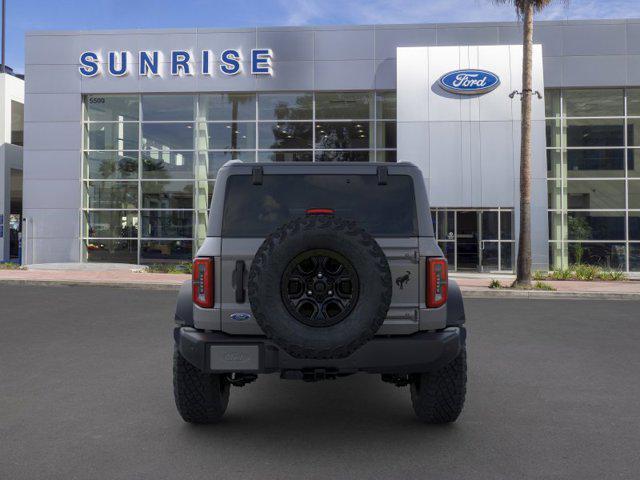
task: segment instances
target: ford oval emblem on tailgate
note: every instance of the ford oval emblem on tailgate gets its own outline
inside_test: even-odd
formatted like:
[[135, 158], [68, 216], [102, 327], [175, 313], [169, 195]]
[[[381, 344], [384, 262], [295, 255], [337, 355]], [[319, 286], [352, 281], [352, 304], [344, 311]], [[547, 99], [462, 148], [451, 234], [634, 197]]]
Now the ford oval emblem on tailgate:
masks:
[[245, 321], [251, 319], [251, 315], [248, 313], [234, 313], [230, 315], [230, 319], [236, 321]]
[[445, 74], [439, 79], [439, 83], [442, 88], [448, 92], [466, 95], [476, 95], [486, 93], [492, 91], [500, 85], [500, 80], [498, 76], [491, 72], [482, 70], [472, 69], [464, 69], [450, 72]]

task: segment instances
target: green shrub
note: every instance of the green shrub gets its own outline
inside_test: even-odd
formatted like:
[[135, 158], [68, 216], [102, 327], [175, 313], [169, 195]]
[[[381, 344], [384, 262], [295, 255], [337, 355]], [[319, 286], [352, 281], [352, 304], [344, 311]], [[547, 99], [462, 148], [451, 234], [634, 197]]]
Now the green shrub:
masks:
[[616, 270], [604, 271], [604, 270], [599, 273], [597, 278], [601, 280], [608, 281], [623, 281], [627, 279], [626, 274], [622, 271]]
[[555, 288], [551, 285], [547, 283], [539, 281], [538, 281], [534, 284], [533, 288], [537, 290], [552, 291], [556, 291], [556, 288]]
[[539, 281], [546, 280], [548, 277], [548, 272], [547, 272], [539, 270], [534, 272], [533, 273], [533, 279], [537, 281]]
[[584, 264], [579, 264], [574, 266], [575, 274], [575, 278], [578, 280], [587, 281], [591, 281], [598, 277], [601, 272], [601, 268], [597, 266]]
[[553, 270], [550, 275], [551, 280], [568, 280], [572, 278], [573, 277], [573, 273], [571, 269], [561, 269], [557, 270]]
[[192, 274], [192, 262], [181, 262], [179, 263], [164, 263], [152, 264], [148, 265], [148, 273], [158, 273], [181, 274]]
[[0, 262], [0, 270], [17, 270], [21, 268], [20, 264], [12, 262]]
[[502, 288], [502, 286], [499, 280], [495, 279], [492, 279], [489, 284], [489, 288], [492, 289], [498, 289]]

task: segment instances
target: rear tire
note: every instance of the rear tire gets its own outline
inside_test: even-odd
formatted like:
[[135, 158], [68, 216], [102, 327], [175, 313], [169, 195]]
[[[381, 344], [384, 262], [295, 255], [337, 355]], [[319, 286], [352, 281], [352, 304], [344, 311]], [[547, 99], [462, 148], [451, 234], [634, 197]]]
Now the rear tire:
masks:
[[223, 375], [203, 373], [182, 357], [177, 348], [174, 348], [173, 369], [173, 376], [174, 396], [177, 409], [184, 421], [197, 424], [208, 424], [215, 423], [221, 420], [228, 406], [230, 385], [228, 381]]
[[457, 357], [449, 364], [436, 371], [413, 375], [411, 385], [411, 399], [415, 413], [421, 421], [431, 424], [441, 424], [455, 422], [463, 408], [466, 392], [467, 371], [466, 350], [464, 345]]

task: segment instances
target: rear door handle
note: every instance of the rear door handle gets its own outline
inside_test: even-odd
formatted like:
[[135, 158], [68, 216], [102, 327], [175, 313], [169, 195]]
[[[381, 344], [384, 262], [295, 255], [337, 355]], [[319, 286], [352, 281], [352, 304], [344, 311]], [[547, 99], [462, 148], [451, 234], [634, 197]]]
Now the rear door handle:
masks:
[[235, 299], [236, 303], [245, 303], [244, 275], [245, 277], [245, 263], [241, 260], [237, 260], [235, 270], [232, 278], [235, 290]]

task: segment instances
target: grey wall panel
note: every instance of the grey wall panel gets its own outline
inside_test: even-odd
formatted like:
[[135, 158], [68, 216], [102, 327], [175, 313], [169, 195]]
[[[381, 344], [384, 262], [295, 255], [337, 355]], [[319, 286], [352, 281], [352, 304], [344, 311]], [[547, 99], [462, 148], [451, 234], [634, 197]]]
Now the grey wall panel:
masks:
[[32, 233], [38, 238], [46, 239], [61, 238], [68, 238], [74, 234], [79, 234], [80, 230], [80, 219], [79, 221], [80, 212], [76, 209], [38, 209], [30, 208], [29, 215], [33, 220], [36, 227]]
[[429, 46], [436, 45], [437, 39], [436, 28], [410, 28], [406, 29], [396, 28], [377, 28], [375, 32], [375, 58], [378, 59], [396, 58], [396, 50], [398, 47], [419, 46]]
[[27, 64], [25, 67], [25, 93], [76, 93], [80, 91], [80, 84], [81, 80], [77, 65], [39, 65]]
[[77, 212], [80, 206], [80, 182], [76, 180], [46, 180], [24, 179], [24, 209], [73, 209]]
[[79, 122], [27, 122], [25, 126], [24, 134], [25, 138], [25, 150], [44, 150], [48, 151], [57, 150], [72, 150], [79, 151], [81, 147], [82, 127]]
[[374, 33], [373, 29], [368, 29], [346, 30], [341, 29], [337, 30], [315, 31], [315, 60], [361, 60], [374, 58]]
[[195, 90], [193, 91], [201, 91], [205, 92], [212, 91], [254, 91], [256, 88], [256, 77], [250, 74], [250, 62], [243, 60], [241, 72], [236, 75], [229, 76], [221, 73], [220, 68], [220, 64], [216, 63], [213, 67], [213, 74], [209, 76], [198, 74], [195, 76], [197, 80]]
[[[135, 93], [139, 91], [139, 85], [140, 79], [136, 72], [139, 65], [135, 64], [131, 66], [136, 69], [131, 73], [121, 77], [114, 77], [102, 74], [92, 77], [81, 77], [80, 92], [85, 93]], [[162, 83], [164, 79], [156, 77], [157, 83]], [[76, 72], [78, 76], [80, 75]]]
[[563, 76], [563, 61], [562, 57], [544, 57], [543, 60], [544, 66], [543, 70], [544, 74], [544, 84], [546, 88], [559, 88], [562, 86]]
[[366, 89], [373, 89], [375, 85], [375, 66], [373, 60], [354, 60], [350, 61], [316, 61], [315, 65], [314, 80], [316, 90], [336, 90], [351, 89], [355, 90]]
[[279, 61], [273, 63], [273, 76], [266, 75], [256, 78], [256, 87], [259, 91], [278, 90], [314, 90], [314, 65], [312, 61]]
[[81, 175], [81, 154], [79, 151], [67, 150], [26, 150], [24, 153], [24, 179], [57, 180], [78, 180]]
[[80, 261], [79, 256], [79, 245], [77, 237], [73, 238], [58, 238], [54, 239], [44, 238], [34, 238], [29, 240], [29, 249], [27, 254], [29, 258], [28, 263], [57, 263], [76, 262]]
[[36, 64], [48, 65], [61, 64], [77, 64], [79, 60], [80, 48], [78, 43], [81, 37], [74, 35], [31, 35], [27, 34], [25, 37], [25, 65]]
[[627, 63], [628, 76], [627, 81], [627, 85], [634, 86], [640, 86], [640, 55], [630, 55], [626, 57]]
[[626, 43], [627, 47], [627, 53], [630, 55], [640, 54], [640, 23], [627, 23], [626, 27], [627, 35]]
[[622, 54], [626, 53], [626, 25], [622, 23], [606, 25], [606, 24], [564, 25], [563, 30], [564, 44], [563, 55], [567, 56], [576, 55], [609, 55]]
[[375, 71], [375, 89], [381, 90], [396, 89], [397, 69], [395, 59], [386, 59], [384, 60], [376, 60], [374, 65]]
[[482, 194], [481, 207], [514, 207], [513, 183], [515, 171], [513, 149], [513, 132], [511, 120], [502, 122], [480, 122], [480, 150], [475, 154], [480, 157], [474, 160], [480, 163], [480, 174]]
[[431, 191], [430, 200], [433, 207], [455, 206], [463, 204], [462, 194], [463, 190], [463, 176], [471, 174], [463, 169], [461, 146], [461, 122], [429, 122], [429, 132], [430, 140], [428, 150], [430, 161], [429, 181]]
[[410, 162], [419, 167], [423, 173], [423, 177], [428, 178], [430, 174], [430, 160], [429, 147], [430, 143], [429, 126], [427, 122], [403, 122], [401, 126], [399, 125], [397, 130], [398, 138], [398, 144], [408, 145], [398, 157], [398, 161], [405, 161]]
[[37, 94], [31, 93], [26, 95], [25, 104], [25, 121], [28, 122], [33, 120], [38, 121], [54, 122], [59, 121], [74, 121], [79, 122], [82, 117], [82, 104], [80, 96], [76, 93], [70, 94]]
[[227, 49], [238, 49], [244, 54], [247, 60], [251, 49], [259, 47], [256, 40], [256, 32], [254, 28], [242, 31], [208, 32], [197, 31], [196, 45], [198, 54], [202, 50], [207, 49], [213, 51], [215, 59], [219, 59], [221, 52]]
[[[548, 263], [549, 259], [548, 242], [549, 237], [548, 228], [548, 212], [546, 202], [532, 201], [531, 215], [532, 225], [531, 239], [532, 245], [532, 267], [533, 271], [540, 270], [548, 270], [549, 266]], [[533, 179], [531, 187], [532, 199], [547, 199], [547, 181], [542, 179]], [[519, 223], [515, 223], [516, 232], [517, 232]]]
[[[198, 85], [200, 76], [197, 72], [192, 75], [186, 75], [182, 76], [166, 74], [161, 78], [156, 77], [140, 76], [133, 74], [129, 77], [137, 77], [137, 82], [138, 91], [142, 93], [153, 92], [169, 92], [186, 93], [198, 91]], [[107, 81], [117, 82], [118, 78], [107, 78]], [[211, 77], [201, 77], [208, 80]], [[195, 72], [200, 68], [197, 65]]]
[[312, 61], [314, 58], [314, 32], [309, 30], [299, 31], [293, 31], [289, 30], [283, 31], [261, 31], [259, 30], [257, 34], [257, 44], [259, 48], [270, 48], [274, 53], [274, 61], [280, 62], [287, 61]]
[[472, 45], [493, 45], [498, 44], [498, 27], [489, 25], [480, 27], [448, 27], [437, 27], [437, 46]]
[[563, 87], [575, 86], [579, 87], [622, 86], [626, 85], [627, 77], [627, 62], [626, 57], [621, 55], [599, 56], [586, 56], [569, 56], [563, 57]]
[[[561, 56], [563, 53], [563, 27], [559, 25], [547, 25], [537, 23], [534, 28], [534, 43], [543, 45], [543, 54], [546, 56]], [[522, 29], [521, 25], [514, 25], [512, 26], [499, 26], [498, 29], [499, 44], [509, 44], [513, 45], [522, 43]]]

